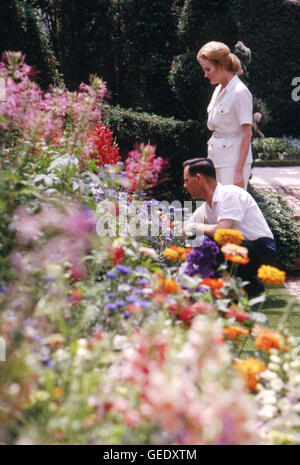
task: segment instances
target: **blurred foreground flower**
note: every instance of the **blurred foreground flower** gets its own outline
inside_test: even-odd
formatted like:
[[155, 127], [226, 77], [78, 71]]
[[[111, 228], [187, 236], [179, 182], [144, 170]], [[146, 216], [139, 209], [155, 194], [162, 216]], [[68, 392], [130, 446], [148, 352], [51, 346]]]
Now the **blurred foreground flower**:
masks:
[[254, 342], [255, 346], [258, 350], [262, 350], [267, 352], [271, 349], [275, 349], [281, 351], [288, 351], [289, 346], [288, 342], [284, 336], [278, 331], [256, 325], [252, 330], [252, 334], [255, 338]]
[[266, 365], [260, 360], [253, 358], [248, 359], [236, 359], [233, 368], [242, 374], [244, 378], [249, 391], [256, 389], [257, 382], [259, 374], [266, 369]]

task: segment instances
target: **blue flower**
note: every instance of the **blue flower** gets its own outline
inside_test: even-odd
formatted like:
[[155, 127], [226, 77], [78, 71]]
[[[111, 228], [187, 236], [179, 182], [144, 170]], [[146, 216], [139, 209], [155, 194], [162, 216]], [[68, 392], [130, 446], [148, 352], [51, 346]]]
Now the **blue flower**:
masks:
[[108, 298], [112, 299], [113, 298], [115, 297], [115, 293], [111, 292], [107, 293]]
[[130, 273], [131, 269], [131, 267], [130, 266], [122, 265], [118, 265], [114, 268], [122, 274], [126, 275]]
[[126, 301], [132, 303], [136, 301], [137, 299], [138, 298], [132, 295], [130, 295], [126, 297]]
[[109, 272], [106, 274], [107, 278], [113, 278], [117, 277], [117, 273], [113, 272]]
[[107, 304], [106, 307], [108, 310], [112, 311], [116, 309], [117, 307], [116, 303], [114, 302]]
[[150, 282], [146, 279], [139, 279], [138, 282], [139, 285], [146, 285]]
[[124, 306], [126, 302], [125, 301], [120, 299], [121, 300], [117, 300], [116, 299], [115, 304], [117, 307]]
[[129, 312], [125, 312], [124, 314], [124, 318], [129, 318], [131, 315], [131, 313]]

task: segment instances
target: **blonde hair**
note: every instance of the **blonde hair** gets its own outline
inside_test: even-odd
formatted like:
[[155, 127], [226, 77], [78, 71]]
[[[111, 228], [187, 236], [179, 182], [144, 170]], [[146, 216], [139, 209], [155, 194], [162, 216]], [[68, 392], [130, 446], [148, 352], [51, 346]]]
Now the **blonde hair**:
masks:
[[243, 74], [243, 70], [239, 58], [235, 54], [231, 53], [229, 47], [223, 43], [219, 42], [212, 41], [205, 44], [199, 51], [197, 55], [198, 62], [201, 58], [209, 60], [215, 64], [215, 65], [223, 67], [227, 70], [235, 74], [239, 75]]

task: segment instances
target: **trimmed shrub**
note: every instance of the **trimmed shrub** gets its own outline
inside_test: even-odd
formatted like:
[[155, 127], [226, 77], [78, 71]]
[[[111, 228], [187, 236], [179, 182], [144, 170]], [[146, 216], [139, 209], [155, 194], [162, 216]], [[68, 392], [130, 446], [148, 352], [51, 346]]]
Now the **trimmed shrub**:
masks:
[[294, 164], [299, 165], [300, 163], [300, 147], [292, 143], [289, 139], [285, 138], [280, 139], [278, 138], [267, 138], [263, 139], [254, 139], [252, 143], [254, 161], [256, 166], [265, 166], [270, 165], [279, 166], [286, 165], [284, 164], [290, 165]]
[[278, 265], [282, 268], [289, 270], [295, 269], [295, 261], [300, 255], [300, 246], [299, 231], [295, 222], [293, 212], [284, 199], [280, 194], [267, 192], [254, 189], [253, 187], [249, 186], [248, 190], [257, 202], [267, 222], [274, 235], [278, 251]]
[[175, 199], [182, 194], [180, 187], [183, 183], [182, 172], [182, 163], [189, 158], [206, 157], [207, 153], [207, 149], [208, 131], [204, 123], [190, 120], [184, 121], [177, 120], [173, 118], [167, 118], [156, 115], [145, 113], [140, 113], [118, 107], [103, 105], [103, 121], [110, 126], [113, 131], [120, 149], [120, 154], [124, 158], [136, 142], [144, 142], [157, 146], [157, 155], [169, 160], [172, 177], [172, 181], [169, 187]]

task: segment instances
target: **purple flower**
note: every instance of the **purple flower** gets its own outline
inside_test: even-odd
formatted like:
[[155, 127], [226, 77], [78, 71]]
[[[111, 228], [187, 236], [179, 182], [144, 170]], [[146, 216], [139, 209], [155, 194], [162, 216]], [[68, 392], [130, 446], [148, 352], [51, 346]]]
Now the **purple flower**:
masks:
[[116, 300], [115, 303], [116, 306], [119, 307], [124, 306], [126, 302], [125, 301], [120, 299], [121, 300]]
[[144, 273], [148, 271], [144, 268], [142, 267], [137, 267], [135, 271], [138, 273]]
[[139, 279], [138, 282], [139, 285], [146, 285], [150, 282], [146, 279]]
[[117, 273], [113, 272], [108, 272], [106, 275], [107, 278], [113, 278], [117, 277]]
[[129, 312], [125, 312], [124, 314], [124, 318], [129, 318], [131, 315], [131, 313]]
[[130, 266], [122, 265], [118, 265], [114, 268], [122, 274], [126, 275], [130, 273], [131, 269], [131, 267]]
[[185, 273], [190, 276], [198, 274], [203, 278], [210, 277], [214, 275], [218, 264], [217, 261], [217, 256], [219, 253], [219, 248], [215, 242], [208, 239], [204, 239], [203, 243], [200, 247], [196, 247], [187, 255]]
[[106, 308], [111, 311], [115, 310], [117, 307], [116, 303], [114, 302], [107, 304]]

